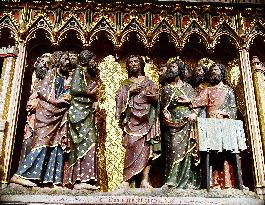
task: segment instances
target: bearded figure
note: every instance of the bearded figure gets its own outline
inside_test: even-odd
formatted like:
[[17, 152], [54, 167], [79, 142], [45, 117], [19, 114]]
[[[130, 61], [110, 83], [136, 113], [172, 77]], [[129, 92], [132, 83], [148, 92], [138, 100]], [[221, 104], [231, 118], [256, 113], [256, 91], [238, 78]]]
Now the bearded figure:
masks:
[[[221, 130], [224, 128], [217, 127], [220, 123], [220, 126], [226, 125], [225, 121], [221, 121], [217, 119], [236, 119], [236, 114], [237, 112], [235, 96], [232, 88], [225, 84], [226, 81], [225, 68], [222, 64], [215, 64], [210, 67], [207, 77], [207, 80], [210, 85], [202, 90], [196, 98], [183, 100], [182, 103], [190, 103], [190, 108], [204, 108], [206, 111], [206, 117], [215, 120], [213, 125], [209, 124], [208, 123], [206, 127], [204, 124], [210, 122], [201, 118], [198, 122], [198, 126], [204, 126], [207, 133], [210, 128], [207, 138], [202, 140], [211, 140], [211, 142], [206, 145], [212, 147], [206, 149], [216, 150], [220, 152], [215, 158], [219, 157], [219, 161], [214, 161], [213, 169], [212, 182], [212, 186], [215, 188], [221, 187], [223, 188], [234, 187], [234, 173], [232, 165], [228, 157], [228, 153], [222, 151], [224, 146], [226, 150], [233, 150], [239, 152], [238, 149], [244, 150], [245, 148], [244, 135], [239, 134], [244, 129], [237, 125], [236, 124], [233, 128], [238, 130], [234, 134], [233, 129], [228, 133]], [[215, 129], [219, 129], [218, 134], [218, 139], [214, 138], [217, 136], [210, 133], [215, 133]], [[235, 136], [230, 136], [231, 132]], [[226, 121], [229, 122], [234, 123], [234, 121]], [[229, 140], [228, 140], [226, 136], [229, 136]], [[230, 139], [231, 138], [235, 138], [236, 140]]]
[[95, 113], [97, 106], [97, 100], [98, 86], [95, 80], [96, 74], [96, 64], [95, 60], [96, 56], [91, 51], [85, 50], [79, 54], [79, 63], [73, 73], [70, 91], [72, 97], [69, 112], [69, 120], [72, 146], [69, 157], [68, 167], [66, 171], [65, 183], [74, 186], [74, 189], [99, 189], [98, 164], [98, 158], [96, 150], [97, 146], [97, 132], [95, 124]]
[[210, 85], [201, 91], [198, 97], [192, 100], [192, 108], [199, 107], [206, 107], [206, 111], [207, 117], [212, 118], [220, 118], [218, 119], [225, 118], [236, 119], [236, 114], [237, 110], [235, 100], [235, 96], [232, 88], [225, 84], [226, 81], [225, 68], [222, 64], [216, 64], [211, 66], [207, 76], [207, 80]]
[[49, 70], [45, 77], [36, 88], [36, 92], [38, 97], [38, 102], [36, 109], [33, 137], [32, 148], [19, 167], [15, 175], [12, 177], [11, 182], [12, 182], [26, 186], [36, 186], [36, 183], [48, 183], [55, 186], [62, 184], [63, 158], [64, 152], [70, 151], [70, 143], [67, 116], [70, 105], [70, 96], [68, 93], [68, 87], [65, 83], [70, 75], [68, 71], [71, 67], [68, 53], [64, 53], [61, 57], [59, 67]]
[[178, 61], [171, 61], [165, 76], [167, 84], [163, 87], [162, 96], [163, 126], [165, 131], [163, 134], [163, 140], [165, 144], [165, 148], [164, 152], [166, 157], [166, 181], [163, 187], [186, 188], [199, 188], [199, 183], [200, 173], [198, 169], [199, 158], [197, 144], [198, 143], [194, 132], [195, 121], [197, 114], [197, 110], [190, 109], [188, 105], [183, 104], [179, 101], [183, 96], [191, 98], [196, 96], [196, 93], [192, 86], [184, 81], [185, 77], [185, 65]]
[[35, 119], [35, 116], [36, 108], [38, 104], [38, 96], [36, 88], [37, 88], [41, 81], [42, 80], [43, 80], [51, 66], [52, 59], [51, 58], [51, 54], [47, 53], [46, 53], [41, 56], [37, 58], [36, 62], [34, 64], [35, 74], [36, 78], [33, 82], [32, 87], [31, 94], [27, 103], [27, 112], [28, 110], [27, 121], [24, 130], [24, 137], [22, 145], [20, 160], [20, 164], [22, 163], [27, 154], [31, 151], [32, 147], [32, 143]]

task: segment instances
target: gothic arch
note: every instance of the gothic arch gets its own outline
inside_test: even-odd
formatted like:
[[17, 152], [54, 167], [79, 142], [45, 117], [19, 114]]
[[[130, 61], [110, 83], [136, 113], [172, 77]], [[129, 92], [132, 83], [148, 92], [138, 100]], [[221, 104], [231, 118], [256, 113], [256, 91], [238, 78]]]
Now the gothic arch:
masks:
[[45, 32], [46, 36], [47, 39], [52, 43], [56, 42], [55, 41], [54, 35], [53, 34], [51, 30], [46, 27], [40, 27], [42, 28], [37, 27], [33, 27], [35, 28], [32, 28], [26, 38], [26, 42], [28, 43], [31, 39], [35, 38], [36, 33], [42, 30]]
[[183, 49], [185, 45], [192, 36], [196, 36], [201, 40], [202, 40], [203, 45], [208, 49], [210, 48], [210, 46], [207, 40], [207, 36], [204, 35], [201, 31], [197, 30], [192, 30], [194, 31], [189, 32], [184, 35], [182, 39], [183, 39], [181, 45], [180, 43], [180, 48]]
[[218, 28], [216, 32], [213, 37], [213, 40], [210, 46], [211, 49], [214, 49], [219, 42], [220, 38], [223, 36], [228, 36], [231, 40], [232, 38], [232, 42], [236, 47], [237, 49], [241, 49], [240, 40], [238, 36], [234, 30], [225, 22], [223, 22]]
[[246, 43], [246, 47], [249, 48], [251, 48], [249, 47], [253, 44], [254, 40], [260, 36], [265, 38], [265, 29], [263, 25], [259, 22], [257, 22], [253, 27], [251, 30], [251, 31], [247, 39]]
[[118, 45], [119, 49], [127, 40], [126, 38], [132, 33], [136, 33], [138, 37], [139, 37], [141, 41], [144, 45], [145, 47], [148, 46], [148, 40], [145, 32], [144, 31], [144, 30], [134, 18], [126, 27], [123, 31], [121, 35], [120, 41]]
[[80, 29], [66, 28], [64, 30], [59, 33], [58, 37], [57, 44], [59, 44], [63, 41], [62, 40], [66, 38], [67, 34], [72, 33], [70, 32], [75, 32], [77, 34], [77, 38], [81, 41], [83, 45], [87, 44], [87, 43], [84, 32]]
[[8, 29], [10, 32], [11, 35], [15, 40], [17, 44], [19, 38], [18, 31], [14, 23], [11, 18], [7, 15], [3, 17], [0, 20], [0, 31], [4, 29]]
[[179, 47], [180, 43], [178, 39], [176, 34], [168, 23], [164, 20], [159, 24], [159, 25], [155, 31], [154, 31], [152, 36], [153, 36], [150, 42], [149, 47], [153, 47], [162, 34], [167, 34], [170, 40], [172, 40], [174, 43], [175, 47]]
[[98, 30], [93, 32], [90, 37], [89, 44], [90, 45], [96, 40], [99, 34], [104, 33], [106, 34], [114, 45], [117, 45], [118, 44], [118, 40], [115, 35], [115, 34], [107, 30], [101, 29]]

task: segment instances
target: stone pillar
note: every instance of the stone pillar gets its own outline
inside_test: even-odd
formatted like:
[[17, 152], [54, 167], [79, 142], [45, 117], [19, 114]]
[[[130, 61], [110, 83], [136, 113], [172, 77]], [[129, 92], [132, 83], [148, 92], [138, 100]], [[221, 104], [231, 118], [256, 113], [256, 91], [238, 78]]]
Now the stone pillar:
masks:
[[259, 61], [258, 57], [254, 56], [252, 60], [252, 68], [254, 85], [257, 103], [258, 114], [259, 118], [261, 132], [263, 147], [263, 154], [265, 154], [265, 66]]
[[245, 48], [241, 48], [243, 49], [239, 50], [240, 64], [242, 75], [243, 85], [246, 105], [247, 117], [247, 121], [248, 125], [253, 156], [254, 166], [255, 183], [256, 193], [260, 194], [264, 193], [265, 185], [265, 175], [264, 177], [265, 170], [263, 150], [262, 148], [261, 133], [258, 116], [256, 103], [256, 99], [254, 89], [253, 79], [252, 77], [251, 66], [249, 58], [249, 51]]
[[4, 163], [5, 159], [4, 157], [5, 153], [5, 149], [4, 149], [7, 131], [8, 127], [7, 116], [8, 108], [10, 100], [10, 97], [12, 85], [12, 79], [13, 81], [15, 63], [17, 55], [17, 51], [15, 47], [4, 47], [0, 49], [0, 57], [5, 59], [4, 60], [2, 70], [2, 74], [0, 80], [0, 146], [1, 150], [0, 155], [0, 177], [4, 176], [5, 171], [4, 170]]
[[[0, 179], [2, 184], [8, 183], [9, 172], [12, 159], [12, 153], [15, 134], [19, 104], [21, 91], [24, 67], [25, 57], [25, 41], [20, 41], [17, 49], [14, 47], [6, 53], [8, 54], [4, 61], [2, 84], [1, 97], [3, 100], [1, 101], [0, 116], [1, 123], [4, 124], [4, 128], [2, 142], [2, 147], [1, 153], [3, 174], [2, 174]], [[16, 53], [18, 49], [18, 54]]]

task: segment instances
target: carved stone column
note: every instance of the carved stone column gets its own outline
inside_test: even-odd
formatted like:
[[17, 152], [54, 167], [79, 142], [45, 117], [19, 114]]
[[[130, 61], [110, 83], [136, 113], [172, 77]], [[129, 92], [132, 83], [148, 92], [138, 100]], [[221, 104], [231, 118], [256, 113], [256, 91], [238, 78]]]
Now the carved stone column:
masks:
[[4, 60], [2, 70], [2, 74], [0, 80], [0, 149], [0, 177], [4, 176], [5, 170], [4, 171], [5, 156], [4, 158], [5, 152], [5, 143], [8, 126], [7, 118], [7, 114], [9, 106], [11, 92], [12, 82], [14, 74], [15, 63], [17, 55], [17, 50], [14, 46], [12, 47], [7, 47], [9, 48], [4, 47], [0, 49], [0, 57], [5, 59]]
[[240, 63], [242, 74], [243, 83], [246, 106], [247, 116], [247, 120], [250, 136], [250, 140], [252, 149], [254, 165], [255, 184], [256, 192], [259, 194], [264, 194], [265, 186], [265, 178], [264, 174], [265, 172], [264, 157], [263, 153], [260, 129], [258, 116], [256, 103], [256, 99], [254, 89], [253, 79], [252, 77], [251, 66], [249, 58], [249, 52], [245, 47], [239, 51]]
[[0, 113], [1, 118], [5, 128], [3, 132], [2, 144], [2, 148], [1, 153], [3, 174], [1, 176], [1, 183], [7, 183], [8, 179], [12, 156], [13, 145], [15, 136], [15, 131], [17, 122], [17, 118], [21, 91], [23, 75], [24, 71], [25, 53], [25, 41], [20, 41], [17, 49], [13, 48], [18, 51], [18, 56], [14, 52], [10, 54], [4, 62], [3, 75], [3, 85], [2, 87], [1, 98], [5, 99], [1, 103], [1, 105], [4, 105]]
[[257, 103], [257, 105], [259, 120], [260, 124], [261, 132], [263, 147], [263, 154], [265, 154], [265, 66], [259, 61], [258, 57], [254, 56], [252, 60], [252, 68], [254, 85]]

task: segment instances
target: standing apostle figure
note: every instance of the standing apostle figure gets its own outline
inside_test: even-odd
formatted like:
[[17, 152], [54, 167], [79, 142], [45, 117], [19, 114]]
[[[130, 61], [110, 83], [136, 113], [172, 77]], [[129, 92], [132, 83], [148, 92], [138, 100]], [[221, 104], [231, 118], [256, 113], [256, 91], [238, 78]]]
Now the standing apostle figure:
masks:
[[162, 93], [162, 102], [161, 102], [163, 113], [163, 120], [164, 128], [163, 139], [165, 143], [166, 169], [166, 181], [164, 187], [187, 188], [198, 188], [199, 176], [198, 167], [194, 166], [199, 164], [199, 160], [196, 137], [194, 131], [194, 121], [197, 115], [197, 111], [190, 109], [188, 105], [180, 103], [179, 100], [183, 96], [191, 98], [196, 96], [196, 93], [192, 86], [184, 81], [185, 77], [185, 66], [182, 62], [173, 59], [169, 64], [168, 69], [165, 75], [165, 79], [167, 83], [163, 88]]
[[66, 183], [74, 185], [74, 189], [95, 189], [99, 188], [98, 169], [98, 161], [96, 149], [97, 137], [97, 133], [95, 125], [95, 111], [97, 103], [97, 97], [98, 87], [95, 81], [96, 70], [95, 55], [86, 49], [79, 54], [79, 65], [77, 65], [72, 77], [72, 81], [70, 91], [72, 97], [71, 104], [69, 111], [69, 120], [72, 143], [72, 148], [69, 157], [69, 167], [66, 173]]
[[128, 57], [126, 64], [129, 76], [127, 80], [123, 81], [121, 86], [116, 95], [116, 117], [124, 133], [122, 143], [126, 150], [124, 163], [123, 180], [122, 187], [127, 188], [137, 174], [141, 174], [142, 176], [140, 187], [145, 188], [152, 187], [149, 180], [149, 174], [151, 161], [159, 156], [158, 153], [160, 150], [160, 142], [159, 137], [160, 133], [159, 120], [159, 101], [158, 103], [159, 96], [157, 88], [153, 82], [144, 76], [144, 66], [145, 64], [141, 56], [136, 55], [132, 55]]
[[27, 186], [37, 186], [32, 181], [40, 183], [50, 183], [53, 185], [58, 185], [62, 184], [63, 158], [63, 153], [70, 149], [70, 144], [67, 120], [67, 113], [70, 106], [70, 97], [67, 90], [68, 87], [65, 83], [69, 77], [69, 70], [71, 66], [68, 53], [64, 53], [61, 57], [59, 67], [54, 67], [53, 69], [49, 70], [45, 77], [37, 87], [38, 101], [36, 109], [36, 114], [32, 146], [32, 150], [27, 155], [24, 160], [20, 165], [15, 175], [12, 177], [11, 182]]

